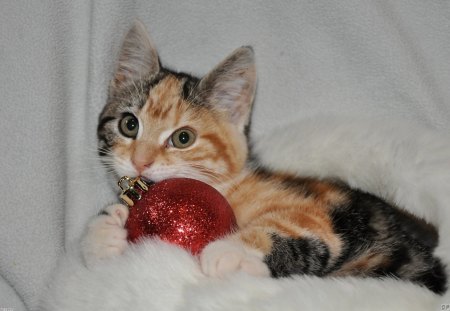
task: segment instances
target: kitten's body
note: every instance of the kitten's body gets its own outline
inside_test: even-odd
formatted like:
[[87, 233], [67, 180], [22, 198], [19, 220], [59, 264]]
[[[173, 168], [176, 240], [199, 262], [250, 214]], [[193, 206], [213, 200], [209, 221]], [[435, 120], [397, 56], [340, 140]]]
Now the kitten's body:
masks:
[[[235, 213], [239, 229], [233, 234], [207, 246], [200, 256], [203, 271], [208, 275], [221, 276], [239, 270], [257, 275], [288, 276], [294, 274], [311, 274], [321, 276], [395, 276], [423, 285], [438, 293], [443, 293], [447, 284], [442, 264], [431, 255], [437, 239], [430, 230], [424, 230], [421, 222], [374, 196], [352, 189], [341, 183], [294, 176], [262, 169], [250, 160], [247, 133], [255, 86], [255, 69], [252, 49], [240, 48], [207, 75], [200, 79], [161, 68], [156, 51], [139, 22], [129, 33], [124, 43], [108, 102], [100, 117], [98, 131], [100, 154], [111, 161], [119, 175], [140, 175], [154, 181], [177, 177], [190, 177], [205, 181], [218, 189], [227, 198]], [[110, 209], [108, 216], [95, 220], [85, 240], [86, 256], [107, 257], [123, 250], [124, 222], [127, 216], [126, 210], [119, 207]], [[119, 237], [111, 242], [103, 228], [116, 223]], [[98, 231], [105, 236], [99, 238]], [[99, 253], [101, 246], [106, 250]]]
[[270, 269], [272, 276], [281, 277], [296, 274], [309, 274], [323, 276], [389, 276], [408, 279], [426, 286], [436, 292], [442, 292], [445, 288], [446, 279], [440, 262], [431, 255], [436, 242], [435, 231], [417, 219], [372, 195], [350, 188], [343, 183], [306, 178], [266, 171], [256, 170], [245, 177], [234, 189], [230, 189], [226, 194], [237, 216], [239, 227], [245, 229], [237, 234], [242, 241], [260, 249], [264, 254], [264, 261]]

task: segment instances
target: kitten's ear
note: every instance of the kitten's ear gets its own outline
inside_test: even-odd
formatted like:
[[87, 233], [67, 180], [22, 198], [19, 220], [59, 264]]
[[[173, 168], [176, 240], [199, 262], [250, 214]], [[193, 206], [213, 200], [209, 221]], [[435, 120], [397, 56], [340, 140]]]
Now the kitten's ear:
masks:
[[254, 53], [252, 47], [241, 47], [236, 50], [212, 70], [212, 71], [202, 78], [198, 86], [202, 99], [211, 105], [228, 113], [230, 122], [236, 125], [242, 131], [244, 130], [249, 121], [252, 104], [256, 87], [256, 71], [254, 59]]
[[159, 60], [157, 52], [142, 22], [137, 20], [127, 34], [121, 48], [119, 58], [118, 64], [111, 87], [113, 88], [120, 88], [128, 85], [135, 80], [145, 76], [155, 74], [159, 72], [160, 68]]

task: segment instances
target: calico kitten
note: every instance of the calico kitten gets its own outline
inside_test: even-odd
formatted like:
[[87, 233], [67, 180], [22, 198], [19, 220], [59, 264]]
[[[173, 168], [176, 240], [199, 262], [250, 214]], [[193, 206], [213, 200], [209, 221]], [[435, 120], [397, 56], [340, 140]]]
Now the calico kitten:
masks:
[[[204, 181], [215, 187], [227, 198], [235, 213], [239, 229], [227, 237], [209, 244], [200, 255], [201, 267], [205, 274], [219, 277], [241, 270], [253, 275], [283, 277], [298, 274], [322, 276], [353, 276], [376, 277], [390, 276], [407, 280], [425, 286], [438, 294], [446, 290], [446, 277], [442, 264], [431, 254], [437, 242], [437, 234], [425, 223], [372, 195], [349, 187], [341, 182], [303, 177], [264, 169], [249, 155], [248, 130], [251, 108], [255, 91], [256, 77], [253, 50], [249, 47], [239, 48], [201, 79], [168, 70], [161, 66], [157, 53], [142, 24], [137, 22], [127, 35], [121, 50], [118, 67], [111, 83], [108, 101], [100, 116], [98, 128], [99, 152], [102, 158], [113, 164], [118, 175], [141, 176], [156, 182], [169, 178], [188, 177]], [[129, 213], [124, 205], [115, 205], [108, 208], [91, 223], [83, 243], [84, 256], [88, 262], [121, 253], [127, 245], [124, 224]]]

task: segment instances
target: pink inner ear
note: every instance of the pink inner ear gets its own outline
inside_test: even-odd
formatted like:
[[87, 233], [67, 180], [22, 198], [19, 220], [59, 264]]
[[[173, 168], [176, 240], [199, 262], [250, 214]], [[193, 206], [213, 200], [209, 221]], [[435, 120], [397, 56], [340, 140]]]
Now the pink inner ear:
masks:
[[213, 96], [217, 96], [213, 100], [220, 108], [228, 113], [232, 123], [240, 127], [248, 123], [248, 120], [252, 105], [254, 90], [249, 81], [241, 77], [240, 77], [235, 80], [230, 80], [219, 85], [218, 90], [213, 92]]
[[120, 51], [119, 64], [114, 77], [114, 87], [121, 87], [126, 85], [137, 79], [150, 75], [155, 74], [159, 71], [159, 61], [157, 52], [142, 22], [136, 21], [131, 29], [130, 29], [125, 38]]
[[201, 91], [205, 92], [205, 100], [211, 104], [228, 113], [231, 122], [243, 130], [248, 123], [254, 95], [256, 87], [256, 72], [253, 51], [250, 47], [242, 47], [237, 49], [202, 79], [199, 86]]

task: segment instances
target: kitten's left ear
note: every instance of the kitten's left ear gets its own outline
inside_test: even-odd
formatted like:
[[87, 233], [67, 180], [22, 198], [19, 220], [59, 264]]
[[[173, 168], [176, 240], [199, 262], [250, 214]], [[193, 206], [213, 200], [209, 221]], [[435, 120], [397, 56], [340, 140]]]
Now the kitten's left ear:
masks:
[[229, 119], [235, 125], [243, 132], [249, 121], [251, 109], [256, 87], [256, 71], [254, 59], [254, 53], [252, 47], [241, 47], [236, 50], [204, 77], [201, 80], [198, 86], [202, 99], [212, 106], [228, 113]]
[[111, 85], [112, 89], [118, 89], [131, 84], [136, 80], [144, 77], [148, 75], [154, 75], [158, 73], [160, 69], [159, 58], [155, 47], [147, 32], [143, 23], [138, 20], [136, 20], [124, 39], [119, 55], [118, 65]]

